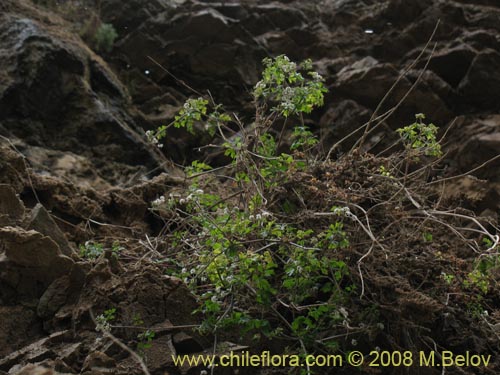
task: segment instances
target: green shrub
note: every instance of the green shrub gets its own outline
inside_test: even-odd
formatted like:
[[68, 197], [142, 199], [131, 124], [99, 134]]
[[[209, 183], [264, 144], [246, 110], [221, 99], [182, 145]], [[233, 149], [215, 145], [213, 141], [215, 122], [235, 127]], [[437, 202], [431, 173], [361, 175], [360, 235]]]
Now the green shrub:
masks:
[[[304, 346], [315, 346], [319, 334], [342, 322], [346, 318], [341, 311], [342, 303], [353, 288], [347, 279], [348, 273], [346, 264], [337, 258], [337, 251], [350, 245], [343, 227], [343, 215], [334, 216], [334, 221], [310, 228], [282, 221], [266, 208], [273, 195], [294, 171], [302, 170], [313, 160], [309, 152], [318, 141], [304, 123], [302, 115], [323, 104], [323, 95], [326, 91], [322, 77], [313, 70], [310, 60], [297, 65], [283, 55], [273, 59], [265, 59], [262, 79], [255, 87], [256, 120], [251, 135], [242, 130], [242, 135], [231, 139], [225, 137], [223, 130], [230, 121], [239, 121], [205, 98], [189, 99], [170, 125], [195, 133], [197, 122], [204, 121], [206, 131], [223, 138], [222, 148], [231, 161], [229, 167], [240, 190], [237, 195], [244, 204], [240, 208], [217, 194], [204, 192], [203, 187], [210, 184], [210, 178], [204, 180], [200, 178], [214, 170], [203, 162], [196, 161], [185, 170], [192, 183], [185, 193], [168, 198], [162, 197], [153, 202], [153, 209], [160, 214], [166, 211], [185, 212], [186, 217], [181, 229], [173, 234], [172, 247], [178, 249], [175, 262], [183, 268], [178, 274], [187, 284], [200, 302], [200, 311], [205, 318], [201, 330], [214, 332], [230, 327], [239, 327], [241, 332], [259, 335], [296, 337]], [[272, 127], [282, 120], [285, 127], [288, 121], [297, 121], [291, 128], [293, 143], [290, 148], [290, 154], [278, 152], [280, 137], [275, 134]], [[148, 140], [157, 146], [167, 134], [168, 125], [147, 133]], [[286, 318], [276, 308], [276, 301], [287, 308]]]
[[115, 41], [118, 36], [117, 32], [112, 24], [103, 23], [97, 30], [95, 36], [95, 46], [97, 51], [109, 53], [112, 49]]
[[442, 155], [441, 146], [435, 137], [439, 129], [433, 124], [424, 124], [425, 115], [420, 113], [415, 115], [416, 119], [414, 123], [403, 128], [398, 129], [397, 131], [400, 135], [408, 151], [412, 150], [416, 153], [422, 154], [426, 156], [431, 156], [438, 157]]
[[[153, 202], [152, 211], [167, 223], [162, 238], [172, 250], [166, 258], [172, 266], [167, 272], [183, 279], [199, 302], [198, 312], [205, 318], [200, 328], [207, 333], [234, 332], [245, 338], [279, 337], [290, 343], [290, 350], [331, 352], [358, 345], [356, 338], [349, 343], [338, 338], [347, 337], [355, 330], [371, 342], [384, 328], [382, 310], [376, 305], [378, 287], [388, 265], [405, 272], [420, 259], [420, 248], [414, 250], [414, 243], [430, 251], [441, 246], [433, 226], [415, 228], [415, 220], [449, 225], [438, 216], [451, 217], [450, 222], [475, 218], [431, 208], [427, 183], [429, 170], [442, 154], [435, 125], [424, 123], [424, 114], [418, 114], [414, 123], [398, 130], [406, 149], [384, 158], [353, 150], [335, 161], [317, 159], [317, 139], [302, 117], [323, 104], [324, 87], [322, 77], [312, 70], [311, 61], [296, 64], [283, 55], [273, 59], [265, 59], [262, 78], [253, 89], [255, 115], [253, 123], [244, 124], [237, 115], [227, 113], [210, 97], [190, 98], [170, 123], [146, 134], [150, 142], [159, 147], [170, 126], [186, 129], [189, 133], [206, 132], [218, 139], [211, 144], [227, 156], [227, 165], [214, 168], [203, 161], [196, 161], [186, 168], [185, 191], [174, 190], [169, 197], [162, 196]], [[441, 273], [436, 276], [447, 291], [460, 287], [465, 293], [476, 293], [468, 310], [475, 314], [484, 311], [482, 300], [492, 288], [491, 272], [498, 270], [498, 259], [482, 256], [482, 261], [463, 279], [452, 263], [442, 267]], [[496, 248], [499, 239], [480, 226], [488, 252]], [[436, 288], [426, 290], [430, 298], [436, 298]], [[411, 171], [410, 166], [422, 163], [422, 167]], [[370, 296], [371, 301], [363, 301], [363, 296]], [[355, 298], [358, 288], [361, 299]], [[286, 146], [283, 138], [291, 140]]]

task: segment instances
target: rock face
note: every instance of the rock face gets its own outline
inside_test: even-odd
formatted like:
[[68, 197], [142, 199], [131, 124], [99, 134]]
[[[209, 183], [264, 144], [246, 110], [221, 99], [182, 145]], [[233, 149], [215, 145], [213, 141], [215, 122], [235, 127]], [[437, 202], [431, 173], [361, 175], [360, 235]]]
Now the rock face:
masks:
[[[177, 0], [131, 1], [99, 0], [101, 20], [114, 24], [119, 36], [112, 53], [105, 55], [114, 72], [74, 36], [62, 31], [68, 29], [63, 21], [53, 15], [33, 8], [27, 0], [17, 2], [6, 0], [0, 26], [0, 71], [0, 132], [22, 140], [25, 154], [46, 170], [79, 183], [92, 182], [92, 186], [107, 187], [111, 184], [126, 183], [144, 166], [151, 167], [162, 161], [162, 156], [143, 142], [142, 128], [149, 129], [169, 122], [186, 97], [194, 94], [187, 86], [203, 91], [209, 88], [215, 99], [251, 117], [248, 90], [258, 80], [261, 59], [268, 55], [287, 54], [293, 59], [312, 58], [326, 77], [331, 91], [324, 109], [315, 113], [315, 121], [344, 101], [354, 101], [362, 111], [374, 109], [400, 75], [405, 74], [379, 111], [399, 106], [385, 124], [392, 129], [406, 125], [413, 120], [413, 114], [422, 112], [439, 127], [446, 127], [455, 116], [488, 113], [500, 110], [497, 99], [500, 82], [500, 39], [498, 25], [500, 9], [495, 2], [483, 1], [444, 2], [429, 0], [422, 2], [393, 0], [380, 2], [334, 1], [315, 2], [283, 1], [268, 2], [255, 0], [214, 2]], [[186, 139], [180, 132], [172, 132], [172, 139], [166, 141], [167, 154], [179, 161], [196, 156], [189, 149], [207, 140]], [[432, 45], [415, 61], [430, 37], [438, 20], [440, 24], [434, 36], [435, 47], [426, 73], [421, 74], [431, 54]], [[330, 129], [350, 129], [363, 124], [347, 122], [354, 117], [337, 117]], [[372, 137], [382, 147], [396, 135], [386, 132], [387, 126]], [[93, 7], [93, 2], [85, 1], [75, 7]], [[331, 142], [342, 136], [328, 131]], [[160, 69], [153, 60], [166, 67]]]
[[[62, 20], [53, 15], [34, 10], [28, 1], [9, 1], [10, 11], [0, 13], [0, 20], [0, 132], [13, 139], [22, 139], [25, 149], [34, 146], [76, 154], [87, 160], [92, 167], [72, 172], [98, 175], [109, 183], [124, 182], [133, 174], [144, 168], [153, 168], [165, 160], [146, 143], [142, 131], [133, 121], [126, 90], [102, 60], [88, 49], [80, 40], [66, 31]], [[38, 160], [34, 161], [50, 168], [45, 157]]]
[[31, 217], [30, 221], [29, 228], [35, 230], [40, 233], [49, 237], [56, 242], [60, 249], [62, 254], [69, 256], [73, 253], [68, 242], [66, 238], [57, 225], [48, 212], [41, 204], [37, 204], [31, 211]]
[[39, 298], [48, 286], [56, 279], [60, 277], [71, 273], [74, 263], [71, 259], [61, 254], [58, 245], [52, 240], [33, 230], [27, 231], [17, 227], [5, 227], [0, 229], [0, 250], [2, 254], [0, 265], [0, 277], [3, 283], [7, 284], [17, 297]]
[[42, 319], [49, 319], [66, 303], [70, 302], [83, 285], [84, 275], [80, 267], [73, 260], [61, 253], [60, 246], [69, 254], [73, 253], [64, 235], [55, 224], [46, 210], [40, 205], [31, 211], [32, 220], [27, 220], [28, 212], [10, 185], [0, 185], [0, 357], [10, 353], [19, 347], [41, 336]]
[[[135, 360], [127, 357], [128, 353], [111, 341], [103, 340], [95, 329], [95, 317], [113, 305], [118, 312], [121, 321], [134, 326], [137, 319], [143, 320], [143, 324], [154, 329], [157, 334], [152, 347], [147, 349], [150, 370], [161, 371], [174, 366], [171, 357], [177, 350], [172, 342], [173, 333], [177, 333], [177, 337], [188, 337], [172, 327], [196, 324], [198, 318], [190, 313], [197, 307], [196, 302], [190, 295], [185, 285], [178, 279], [164, 275], [163, 268], [140, 262], [125, 270], [112, 253], [103, 254], [99, 259], [87, 263], [79, 261], [65, 235], [58, 227], [46, 209], [38, 203], [33, 209], [25, 208], [10, 185], [0, 185], [0, 217], [8, 226], [0, 226], [0, 372], [33, 374], [44, 373], [57, 374], [48, 368], [64, 373], [74, 373], [77, 366], [80, 373], [116, 373], [116, 368], [123, 368], [123, 374], [133, 372], [137, 364]], [[136, 190], [132, 189], [127, 192], [117, 191], [109, 193], [117, 200], [122, 199], [132, 205], [140, 199], [131, 195]], [[189, 345], [199, 351], [204, 348], [197, 339], [189, 335]], [[122, 333], [126, 340], [137, 340], [137, 333], [133, 330]], [[146, 195], [151, 188], [156, 196], [156, 186], [143, 186], [137, 189]], [[158, 178], [155, 183], [164, 187], [165, 180]], [[42, 364], [44, 367], [24, 366], [27, 364]], [[40, 183], [34, 180], [34, 188]], [[67, 329], [81, 327], [76, 331]], [[67, 252], [71, 258], [62, 253]]]
[[[246, 108], [248, 88], [258, 80], [261, 57], [286, 53], [293, 59], [312, 58], [326, 77], [331, 91], [323, 111], [317, 111], [318, 119], [345, 101], [354, 101], [360, 110], [359, 116], [336, 116], [334, 124], [329, 124], [327, 139], [340, 139], [345, 132], [333, 134], [330, 129], [352, 129], [363, 124], [349, 121], [355, 118], [364, 118], [363, 111], [374, 109], [400, 75], [404, 74], [379, 112], [399, 106], [385, 124], [392, 129], [410, 124], [415, 113], [425, 113], [430, 121], [444, 129], [456, 116], [487, 113], [500, 110], [498, 106], [500, 33], [496, 22], [500, 17], [500, 7], [495, 1], [463, 1], [457, 2], [394, 0], [380, 2], [336, 1], [311, 2], [288, 1], [265, 2], [256, 0], [215, 2], [193, 1], [154, 1], [145, 6], [134, 1], [118, 8], [116, 0], [102, 0], [101, 16], [104, 21], [115, 24], [120, 36], [113, 54], [113, 64], [120, 77], [126, 80], [132, 77], [139, 90], [131, 96], [148, 122], [155, 123], [172, 117], [172, 111], [182, 98], [179, 94], [192, 95], [182, 84], [171, 77], [170, 73], [201, 90], [209, 88], [214, 96], [226, 104]], [[382, 147], [394, 137], [385, 128], [372, 137]], [[439, 19], [440, 24], [428, 49], [417, 60]], [[168, 69], [168, 73], [154, 64], [148, 55]], [[426, 64], [428, 71], [421, 73]]]
[[23, 218], [25, 211], [24, 205], [22, 203], [18, 198], [14, 189], [10, 185], [4, 184], [0, 184], [0, 226], [7, 225], [12, 225], [19, 221]]
[[[394, 129], [412, 122], [415, 113], [424, 112], [430, 121], [443, 128], [452, 124], [444, 162], [452, 172], [465, 173], [500, 154], [500, 3], [496, 0], [374, 0], [276, 1], [254, 0], [203, 1], [191, 0], [66, 0], [79, 11], [99, 3], [101, 20], [112, 23], [120, 35], [112, 51], [100, 57], [92, 51], [59, 15], [28, 0], [0, 0], [0, 359], [0, 373], [43, 374], [57, 373], [25, 363], [40, 363], [61, 373], [106, 373], [134, 374], [136, 364], [119, 346], [99, 336], [91, 317], [114, 307], [122, 322], [132, 325], [139, 314], [147, 327], [155, 327], [157, 334], [153, 347], [146, 350], [150, 367], [159, 374], [171, 370], [170, 354], [199, 351], [207, 347], [200, 337], [175, 330], [173, 326], [197, 324], [197, 317], [190, 315], [197, 305], [179, 279], [167, 277], [160, 263], [143, 265], [135, 253], [127, 260], [138, 261], [125, 269], [109, 251], [95, 261], [79, 260], [73, 249], [91, 236], [129, 239], [135, 249], [145, 246], [136, 239], [164, 225], [148, 211], [151, 201], [165, 193], [165, 188], [180, 184], [177, 169], [167, 164], [163, 154], [146, 143], [143, 131], [169, 122], [187, 97], [196, 95], [188, 86], [204, 93], [208, 88], [216, 100], [242, 113], [242, 118], [253, 116], [249, 92], [258, 79], [263, 56], [286, 54], [295, 60], [312, 58], [330, 90], [324, 107], [308, 120], [328, 147], [370, 119], [374, 109], [396, 81], [400, 80], [378, 113], [399, 107], [366, 142], [375, 152], [396, 138]], [[468, 201], [473, 209], [498, 217], [500, 192], [499, 159], [473, 174], [487, 180], [477, 184], [475, 177], [466, 176], [442, 193], [447, 196]], [[204, 142], [173, 131], [164, 153], [180, 161], [196, 156], [191, 147]], [[138, 343], [136, 331], [119, 332], [132, 347]], [[358, 137], [353, 135], [337, 151], [348, 151]], [[405, 309], [410, 314], [423, 301], [410, 300]], [[439, 19], [440, 24], [428, 49], [423, 50]], [[169, 172], [150, 179], [149, 170]]]

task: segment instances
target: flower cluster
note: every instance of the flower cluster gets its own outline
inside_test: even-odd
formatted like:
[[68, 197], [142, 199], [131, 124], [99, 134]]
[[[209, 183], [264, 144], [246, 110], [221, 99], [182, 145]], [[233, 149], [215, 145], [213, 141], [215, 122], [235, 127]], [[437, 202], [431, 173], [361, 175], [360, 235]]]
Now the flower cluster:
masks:
[[159, 139], [157, 133], [151, 130], [147, 130], [145, 134], [148, 140], [148, 142], [155, 146], [159, 148], [163, 148], [163, 144], [159, 143]]
[[350, 208], [346, 206], [344, 207], [338, 207], [336, 206], [331, 209], [331, 211], [332, 213], [339, 216], [343, 216], [347, 217], [352, 214], [351, 213]]
[[255, 215], [252, 215], [254, 214], [249, 215], [249, 220], [253, 222], [259, 222], [263, 220], [265, 220], [272, 217], [272, 213], [271, 213], [267, 211], [260, 211], [262, 212]]
[[179, 201], [180, 204], [186, 204], [192, 201], [196, 201], [199, 196], [205, 193], [204, 192], [202, 189], [196, 189], [185, 198], [181, 198]]

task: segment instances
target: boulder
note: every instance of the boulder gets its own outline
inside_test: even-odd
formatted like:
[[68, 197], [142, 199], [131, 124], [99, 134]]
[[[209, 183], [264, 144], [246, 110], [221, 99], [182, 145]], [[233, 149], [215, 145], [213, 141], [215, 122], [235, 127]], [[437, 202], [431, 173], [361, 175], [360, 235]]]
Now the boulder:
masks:
[[37, 204], [31, 211], [31, 219], [29, 225], [29, 229], [32, 229], [50, 238], [57, 243], [62, 254], [70, 256], [74, 253], [69, 244], [64, 234], [57, 225], [52, 217], [46, 209], [41, 204]]
[[[100, 58], [93, 53], [76, 37], [64, 30], [65, 23], [52, 17], [52, 23], [42, 21], [42, 17], [30, 18], [25, 16], [34, 10], [21, 1], [16, 12], [4, 12], [0, 14], [0, 72], [0, 129], [4, 129], [9, 137], [22, 139], [28, 148], [32, 146], [42, 146], [51, 150], [68, 151], [87, 157], [101, 178], [112, 179], [111, 183], [121, 182], [109, 177], [108, 169], [121, 170], [119, 179], [125, 181], [142, 170], [156, 167], [166, 161], [159, 152], [147, 143], [143, 130], [133, 121], [133, 113], [126, 90], [114, 74]], [[47, 165], [48, 173], [55, 173]]]
[[16, 375], [59, 375], [59, 373], [51, 369], [46, 368], [41, 366], [33, 365], [28, 365], [21, 368], [17, 373], [16, 371]]
[[2, 146], [0, 148], [0, 184], [6, 184], [12, 187], [16, 193], [20, 193], [25, 185], [26, 179], [26, 169], [25, 162], [20, 154], [14, 151], [8, 147], [4, 147], [2, 142]]
[[[343, 138], [364, 124], [370, 119], [371, 113], [367, 108], [364, 108], [356, 102], [352, 100], [344, 100], [329, 108], [325, 113], [324, 113], [319, 122], [321, 130], [322, 140], [328, 145], [335, 143], [335, 141]], [[340, 145], [338, 151], [351, 149], [350, 148], [364, 131], [360, 131], [347, 139]]]
[[43, 334], [40, 323], [33, 309], [21, 305], [11, 306], [2, 306], [0, 308], [0, 358], [6, 356], [20, 347], [29, 343], [30, 341], [43, 336]]
[[[389, 91], [401, 74], [392, 64], [381, 63], [370, 57], [366, 57], [339, 71], [332, 89], [344, 98], [354, 99], [360, 104], [368, 108], [375, 108]], [[423, 82], [412, 88], [413, 83], [410, 79], [411, 74], [401, 78], [379, 111], [379, 115], [392, 108], [399, 105], [400, 101], [404, 100], [392, 117], [388, 121], [391, 127], [398, 128], [412, 120], [415, 113], [425, 113], [429, 119], [437, 124], [446, 124], [454, 116], [446, 104], [432, 89]]]
[[186, 354], [199, 352], [203, 351], [203, 347], [196, 339], [184, 332], [179, 332], [174, 334], [172, 338], [172, 342], [175, 349], [178, 354]]
[[[499, 155], [500, 145], [500, 114], [477, 117], [473, 116], [462, 116], [457, 119], [453, 130], [450, 135], [450, 141], [448, 147], [450, 163], [461, 173], [465, 173], [481, 165], [491, 159]], [[497, 160], [478, 170], [473, 173], [477, 177], [488, 180], [492, 182], [500, 182], [500, 176], [498, 172], [500, 169], [500, 159]]]
[[10, 225], [14, 224], [22, 219], [24, 215], [25, 210], [23, 204], [17, 196], [15, 190], [9, 185], [4, 184], [0, 184], [0, 226], [5, 225]]
[[460, 83], [458, 88], [460, 93], [464, 98], [465, 103], [469, 106], [473, 105], [481, 108], [500, 109], [500, 103], [498, 99], [500, 96], [500, 54], [496, 51], [487, 49], [476, 56], [473, 60], [468, 70], [466, 75]]
[[37, 315], [43, 319], [47, 319], [53, 316], [67, 301], [67, 300], [71, 286], [71, 280], [69, 276], [62, 276], [51, 283], [40, 298], [37, 308]]
[[476, 55], [476, 51], [466, 44], [460, 44], [460, 45], [441, 50], [434, 54], [429, 64], [429, 69], [433, 71], [447, 82], [453, 87], [456, 87], [466, 75], [473, 60]]
[[82, 372], [88, 371], [97, 370], [108, 368], [112, 368], [116, 365], [116, 361], [100, 351], [96, 351], [89, 354], [85, 359], [82, 368]]
[[16, 298], [39, 298], [53, 281], [61, 276], [70, 274], [74, 266], [74, 262], [69, 258], [61, 254], [59, 247], [53, 240], [33, 230], [28, 231], [17, 227], [5, 227], [0, 229], [0, 282], [5, 283], [10, 288], [16, 291]]
[[[31, 363], [39, 363], [45, 360], [56, 356], [54, 349], [55, 344], [71, 341], [71, 331], [60, 331], [51, 334], [44, 338], [33, 342], [27, 346], [13, 352], [0, 359], [0, 370], [10, 371], [8, 372], [17, 374], [17, 373], [26, 369], [25, 365]], [[26, 372], [26, 374], [37, 374], [37, 372]]]

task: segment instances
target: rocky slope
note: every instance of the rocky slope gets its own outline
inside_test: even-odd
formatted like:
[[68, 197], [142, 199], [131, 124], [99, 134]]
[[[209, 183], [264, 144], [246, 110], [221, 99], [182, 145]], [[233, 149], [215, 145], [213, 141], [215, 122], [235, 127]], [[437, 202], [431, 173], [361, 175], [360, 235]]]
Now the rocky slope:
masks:
[[[169, 121], [191, 92], [209, 90], [216, 100], [250, 120], [252, 115], [248, 92], [258, 79], [263, 56], [286, 54], [295, 61], [310, 57], [326, 79], [330, 91], [324, 107], [308, 120], [324, 142], [325, 150], [368, 120], [378, 104], [399, 77], [397, 85], [377, 113], [381, 114], [398, 106], [367, 139], [366, 150], [380, 152], [395, 139], [394, 129], [411, 122], [415, 113], [423, 112], [447, 133], [443, 176], [466, 174], [444, 188], [443, 199], [459, 201], [479, 215], [500, 219], [500, 158], [467, 175], [469, 171], [500, 154], [500, 7], [497, 1], [396, 0], [382, 1], [326, 0], [315, 2], [291, 1], [262, 1], [106, 0], [75, 2], [72, 14], [65, 8], [37, 5], [28, 0], [3, 0], [0, 4], [0, 354], [0, 373], [17, 373], [26, 364], [41, 364], [63, 373], [102, 374], [138, 372], [136, 362], [113, 341], [100, 339], [89, 312], [100, 313], [111, 305], [118, 306], [124, 316], [141, 315], [144, 326], [156, 328], [156, 344], [148, 351], [150, 373], [199, 373], [199, 369], [175, 369], [168, 354], [201, 351], [212, 343], [181, 327], [198, 324], [198, 317], [190, 315], [196, 304], [180, 280], [165, 276], [163, 266], [143, 260], [141, 249], [153, 246], [146, 239], [160, 231], [162, 224], [148, 209], [151, 201], [168, 190], [183, 185], [183, 174], [169, 159], [182, 162], [207, 156], [196, 149], [208, 139], [189, 137], [177, 130], [171, 131], [163, 153], [147, 144], [144, 132]], [[98, 14], [101, 21], [114, 24], [119, 36], [112, 51], [98, 56], [74, 31], [86, 25], [82, 15]], [[94, 238], [103, 238], [108, 251], [95, 263], [84, 261], [78, 256], [78, 245]], [[125, 265], [117, 261], [110, 249], [115, 238], [127, 249]], [[472, 337], [479, 348], [496, 347], [491, 338]], [[359, 133], [347, 139], [333, 154], [348, 151], [358, 137]], [[120, 337], [134, 342], [136, 334], [123, 329]], [[498, 373], [498, 359], [488, 373]]]

